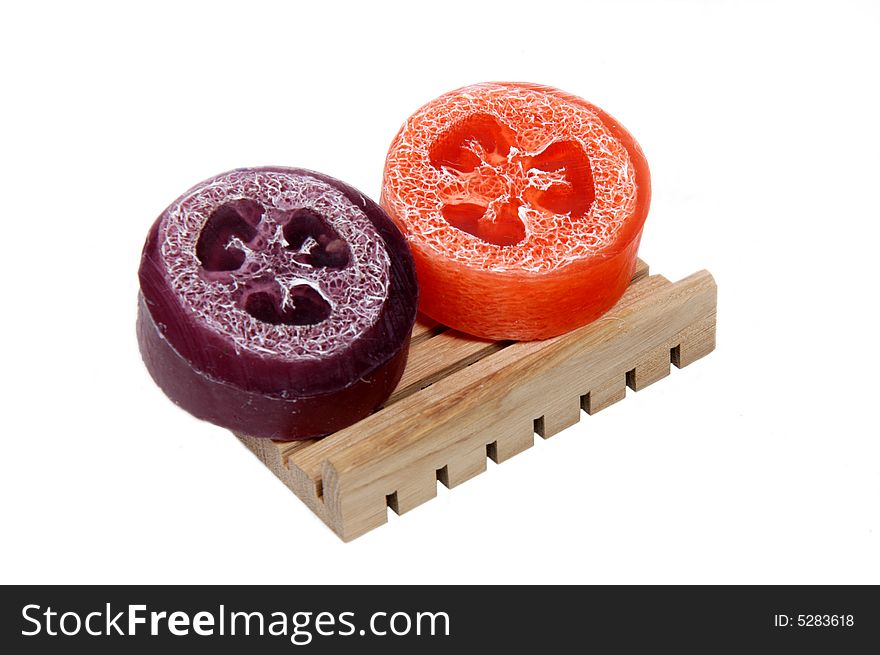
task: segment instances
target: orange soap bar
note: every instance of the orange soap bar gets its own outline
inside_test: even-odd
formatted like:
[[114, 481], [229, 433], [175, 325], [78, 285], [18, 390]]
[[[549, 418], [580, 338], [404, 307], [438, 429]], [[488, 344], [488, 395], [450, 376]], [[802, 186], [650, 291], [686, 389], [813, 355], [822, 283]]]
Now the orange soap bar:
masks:
[[415, 259], [421, 292], [420, 310], [443, 324], [474, 335], [495, 339], [533, 340], [555, 336], [588, 323], [612, 307], [626, 289], [635, 266], [638, 247], [650, 200], [650, 179], [647, 161], [633, 136], [606, 112], [582, 99], [551, 87], [520, 83], [483, 83], [452, 91], [426, 104], [407, 120], [391, 144], [385, 165], [381, 204], [408, 238]]

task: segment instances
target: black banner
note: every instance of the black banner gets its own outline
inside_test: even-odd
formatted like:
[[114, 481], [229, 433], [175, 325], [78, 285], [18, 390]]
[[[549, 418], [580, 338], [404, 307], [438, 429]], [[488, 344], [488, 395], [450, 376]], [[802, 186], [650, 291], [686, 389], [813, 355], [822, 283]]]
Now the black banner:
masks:
[[452, 652], [448, 649], [570, 652], [599, 646], [614, 652], [649, 651], [706, 653], [734, 648], [749, 652], [863, 652], [880, 644], [880, 598], [875, 587], [401, 587], [235, 587], [231, 586], [201, 587], [36, 587], [4, 587], [2, 591], [2, 644], [6, 653], [55, 653], [77, 648], [90, 653], [114, 653], [145, 650], [172, 653], [228, 645], [252, 652], [345, 652], [366, 648], [390, 652]]

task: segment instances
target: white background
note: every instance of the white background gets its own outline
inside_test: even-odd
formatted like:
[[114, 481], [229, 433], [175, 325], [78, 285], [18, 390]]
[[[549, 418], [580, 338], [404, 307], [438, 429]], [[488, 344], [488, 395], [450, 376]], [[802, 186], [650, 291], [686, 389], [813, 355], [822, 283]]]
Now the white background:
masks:
[[[284, 582], [288, 583], [577, 582], [880, 583], [880, 456], [877, 391], [878, 115], [880, 5], [874, 2], [772, 3], [478, 1], [421, 3], [245, 2], [39, 5], [14, 2], [0, 22], [2, 81], [2, 443], [0, 573], [1, 582]], [[485, 80], [523, 80], [559, 86], [606, 108], [637, 136], [652, 166], [654, 197], [640, 256], [672, 280], [706, 267], [720, 284], [718, 349], [707, 358], [568, 430], [476, 478], [349, 544], [343, 544], [226, 431], [192, 418], [163, 397], [140, 362], [134, 332], [139, 254], [147, 229], [163, 208], [190, 185], [232, 167], [271, 164], [303, 166], [333, 174], [377, 198], [386, 148], [402, 121], [424, 102], [452, 88]]]

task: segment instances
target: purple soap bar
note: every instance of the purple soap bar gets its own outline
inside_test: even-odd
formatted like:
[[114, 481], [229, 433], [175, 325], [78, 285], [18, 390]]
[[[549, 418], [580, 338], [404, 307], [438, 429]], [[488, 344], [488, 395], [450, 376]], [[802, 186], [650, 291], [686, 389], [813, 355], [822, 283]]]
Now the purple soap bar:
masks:
[[403, 236], [379, 206], [348, 185], [320, 173], [290, 168], [237, 169], [202, 182], [172, 203], [154, 223], [145, 244], [139, 271], [140, 291], [137, 333], [142, 356], [153, 379], [173, 401], [197, 417], [247, 435], [283, 440], [302, 439], [325, 435], [362, 419], [388, 398], [402, 375], [419, 298], [413, 260]]

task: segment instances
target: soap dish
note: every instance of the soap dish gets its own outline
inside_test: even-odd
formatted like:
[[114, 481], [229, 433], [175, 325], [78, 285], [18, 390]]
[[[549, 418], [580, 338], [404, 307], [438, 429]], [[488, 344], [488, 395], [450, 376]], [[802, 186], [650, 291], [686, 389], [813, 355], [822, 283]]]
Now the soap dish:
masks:
[[616, 305], [595, 322], [555, 338], [530, 342], [494, 341], [470, 337], [421, 316], [413, 329], [409, 360], [401, 382], [383, 407], [354, 425], [319, 440], [279, 442], [235, 434], [288, 487], [345, 542], [386, 523], [388, 508], [401, 515], [436, 496], [438, 480], [451, 489], [486, 470], [488, 457], [499, 464], [533, 446], [536, 434], [547, 439], [579, 421], [582, 410], [591, 415], [624, 398], [627, 386], [637, 391], [669, 375], [671, 363], [680, 369], [713, 351], [715, 344], [717, 286], [705, 269], [674, 283], [659, 275], [650, 275], [646, 263], [639, 261], [630, 286]]

